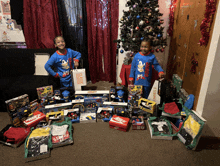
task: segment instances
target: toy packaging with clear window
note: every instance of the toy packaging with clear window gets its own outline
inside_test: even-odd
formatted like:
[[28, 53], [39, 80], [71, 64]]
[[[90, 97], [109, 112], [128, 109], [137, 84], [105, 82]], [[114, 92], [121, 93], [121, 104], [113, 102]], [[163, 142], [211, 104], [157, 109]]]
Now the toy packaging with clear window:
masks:
[[29, 114], [31, 114], [31, 110], [29, 106], [29, 98], [27, 94], [25, 94], [23, 95], [18, 97], [5, 101], [7, 109], [7, 111], [10, 117], [11, 123], [15, 126], [22, 126], [23, 124], [22, 122], [27, 119]]
[[113, 102], [127, 102], [127, 99], [128, 97], [126, 88], [123, 86], [111, 86], [110, 91], [110, 101]]
[[79, 108], [75, 108], [73, 109], [68, 109], [64, 110], [64, 117], [69, 117], [71, 119], [72, 123], [79, 123], [80, 121], [80, 113]]
[[156, 102], [143, 98], [141, 98], [138, 103], [139, 108], [143, 110], [144, 111], [149, 112], [147, 113], [153, 114], [156, 109]]
[[99, 106], [97, 113], [97, 122], [101, 122], [99, 121], [105, 122], [109, 122], [112, 116], [112, 108], [100, 107]]
[[108, 109], [108, 107], [113, 109], [112, 112], [113, 110], [113, 114], [115, 114], [119, 116], [128, 117], [130, 117], [130, 113], [128, 109], [128, 103], [124, 102], [104, 102], [103, 105], [103, 107], [107, 107]]
[[66, 109], [71, 109], [72, 107], [72, 102], [67, 102], [69, 103], [63, 103], [51, 105], [47, 105], [46, 104], [44, 113], [46, 114], [50, 112], [55, 112], [60, 111]]
[[133, 117], [131, 118], [132, 126], [132, 130], [145, 130], [146, 128], [146, 126], [143, 118]]
[[128, 85], [128, 93], [129, 91], [128, 98], [128, 103], [129, 107], [136, 108], [138, 107], [138, 102], [140, 98], [141, 98], [143, 93], [143, 88], [142, 90], [143, 86], [141, 85]]
[[92, 91], [88, 91], [82, 90], [84, 91], [76, 91], [75, 94], [75, 99], [82, 99], [94, 97], [100, 97], [103, 104], [104, 101], [109, 101], [109, 90], [104, 90]]
[[48, 123], [50, 119], [52, 122], [60, 122], [64, 121], [64, 111], [58, 111], [56, 112], [50, 112], [46, 114], [46, 120]]
[[39, 100], [40, 99], [42, 99], [48, 97], [52, 97], [53, 95], [53, 86], [51, 85], [49, 86], [47, 86], [36, 88]]

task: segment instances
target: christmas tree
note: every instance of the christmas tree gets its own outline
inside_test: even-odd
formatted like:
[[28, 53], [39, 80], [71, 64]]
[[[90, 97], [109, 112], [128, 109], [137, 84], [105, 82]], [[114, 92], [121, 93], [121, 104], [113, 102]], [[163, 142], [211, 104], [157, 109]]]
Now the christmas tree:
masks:
[[161, 19], [162, 14], [159, 11], [159, 9], [158, 0], [128, 0], [126, 6], [129, 7], [129, 11], [123, 11], [123, 15], [120, 21], [121, 25], [120, 28], [121, 30], [120, 39], [116, 40], [117, 44], [117, 48], [120, 49], [121, 54], [125, 51], [130, 51], [134, 53], [138, 52], [140, 47], [141, 41], [145, 39], [151, 39], [152, 41], [152, 52], [156, 51], [157, 52], [163, 52], [165, 47], [166, 47], [166, 40], [163, 36], [163, 31], [164, 27], [160, 26], [162, 25], [164, 20]]

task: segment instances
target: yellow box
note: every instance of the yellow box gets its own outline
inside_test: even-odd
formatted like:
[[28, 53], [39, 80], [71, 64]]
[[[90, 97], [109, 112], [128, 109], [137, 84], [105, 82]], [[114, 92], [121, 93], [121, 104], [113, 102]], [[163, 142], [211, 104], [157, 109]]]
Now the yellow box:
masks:
[[148, 112], [152, 114], [153, 114], [153, 113], [156, 109], [156, 102], [143, 98], [141, 98], [138, 102], [138, 107], [144, 111]]
[[64, 121], [64, 112], [62, 111], [58, 111], [56, 112], [50, 112], [46, 114], [46, 121], [48, 122], [50, 120], [58, 122], [60, 122]]

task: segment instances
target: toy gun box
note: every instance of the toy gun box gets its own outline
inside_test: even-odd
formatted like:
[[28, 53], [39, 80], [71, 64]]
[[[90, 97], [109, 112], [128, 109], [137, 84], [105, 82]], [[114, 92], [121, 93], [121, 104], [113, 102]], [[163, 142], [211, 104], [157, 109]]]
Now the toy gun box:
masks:
[[121, 102], [118, 100], [122, 99], [120, 100], [127, 102], [128, 95], [127, 93], [127, 89], [123, 86], [111, 86], [110, 89], [110, 96], [109, 94], [110, 98], [110, 101], [115, 102]]
[[75, 94], [75, 99], [81, 99], [93, 97], [100, 97], [103, 99], [100, 101], [104, 102], [105, 101], [109, 101], [109, 92], [108, 90], [105, 90], [101, 91], [76, 91]]
[[113, 114], [117, 114], [118, 116], [129, 117], [130, 117], [130, 113], [128, 109], [128, 103], [122, 102], [104, 102], [103, 105], [103, 107], [110, 108], [112, 108], [112, 112]]
[[177, 92], [179, 92], [180, 88], [181, 90], [182, 84], [182, 80], [177, 74], [173, 74], [172, 81], [174, 85], [176, 88]]
[[141, 98], [138, 103], [139, 108], [142, 109], [142, 110], [150, 113], [153, 114], [156, 109], [156, 102], [152, 101], [147, 99]]
[[30, 127], [34, 127], [41, 121], [46, 119], [46, 115], [39, 111], [37, 111], [33, 113], [34, 114], [30, 116], [26, 119], [28, 120], [23, 121], [24, 125]]
[[128, 96], [128, 100], [129, 106], [134, 107], [132, 108], [138, 107], [138, 102], [141, 97], [142, 97], [143, 91], [143, 86], [141, 85], [128, 85], [128, 92], [129, 92]]
[[59, 111], [57, 112], [50, 112], [46, 114], [46, 121], [49, 122], [49, 120], [57, 122], [63, 122], [64, 120], [64, 112], [63, 111]]
[[23, 95], [18, 97], [5, 101], [7, 109], [8, 115], [9, 113], [11, 123], [15, 126], [22, 126], [22, 121], [24, 121], [28, 116], [31, 112], [31, 109], [29, 107], [29, 98], [27, 94], [25, 94]]
[[112, 108], [99, 107], [97, 113], [97, 122], [102, 122], [100, 121], [105, 122], [109, 122], [112, 116]]
[[51, 105], [46, 105], [45, 108], [45, 112], [44, 113], [46, 114], [50, 112], [55, 112], [60, 111], [66, 109], [70, 109], [72, 106], [72, 102], [67, 102], [69, 103], [63, 103]]
[[124, 131], [124, 132], [128, 131], [129, 123], [130, 119], [128, 118], [115, 115], [113, 115], [113, 116], [109, 122], [109, 127], [114, 129]]
[[40, 99], [42, 99], [48, 97], [52, 97], [53, 95], [53, 86], [51, 85], [49, 86], [47, 86], [36, 88], [39, 100]]

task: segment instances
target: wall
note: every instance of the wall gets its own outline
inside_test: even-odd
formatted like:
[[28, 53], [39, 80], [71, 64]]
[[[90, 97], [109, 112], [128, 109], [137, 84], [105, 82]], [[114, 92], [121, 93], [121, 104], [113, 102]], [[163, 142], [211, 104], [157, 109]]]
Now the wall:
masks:
[[[164, 19], [164, 23], [163, 26], [165, 27], [164, 30], [164, 37], [166, 37], [167, 35], [167, 31], [169, 23], [169, 8], [170, 0], [159, 0], [159, 9], [162, 14], [163, 12], [163, 16], [162, 19]], [[159, 62], [161, 66], [164, 70], [166, 73], [166, 65], [168, 60], [169, 46], [170, 38], [168, 37], [168, 42], [167, 40], [168, 45], [163, 53], [155, 53], [156, 58], [157, 56], [158, 62]], [[117, 77], [116, 81], [119, 82], [121, 82], [120, 76], [119, 78], [120, 73], [124, 58], [127, 52], [121, 53], [120, 52], [120, 48], [119, 51], [117, 59], [118, 64], [117, 65]], [[127, 0], [119, 0], [119, 21], [123, 15], [123, 10], [125, 11], [129, 10], [129, 8], [125, 6], [127, 2]], [[118, 38], [120, 38], [120, 24], [119, 22], [118, 34]]]

